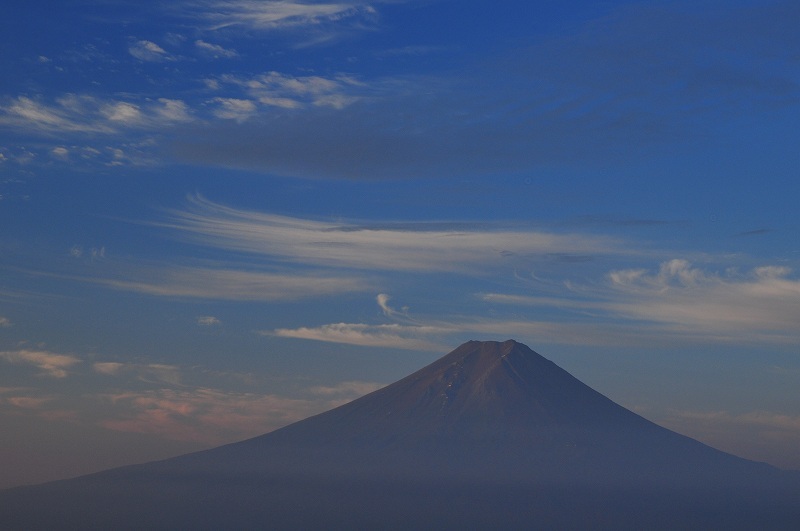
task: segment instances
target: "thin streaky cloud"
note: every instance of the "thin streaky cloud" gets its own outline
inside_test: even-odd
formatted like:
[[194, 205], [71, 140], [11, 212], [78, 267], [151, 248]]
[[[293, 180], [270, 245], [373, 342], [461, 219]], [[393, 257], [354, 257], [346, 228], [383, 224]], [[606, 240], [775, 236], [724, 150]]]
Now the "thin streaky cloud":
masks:
[[264, 335], [363, 346], [406, 349], [411, 350], [440, 352], [448, 350], [445, 342], [436, 342], [435, 338], [448, 332], [448, 330], [426, 326], [410, 326], [394, 324], [373, 325], [360, 323], [337, 323], [324, 325], [317, 327], [303, 327], [292, 329], [285, 328], [261, 332]]
[[74, 132], [107, 133], [112, 130], [107, 124], [102, 122], [86, 121], [81, 113], [91, 106], [97, 114], [97, 105], [94, 98], [69, 95], [57, 100], [56, 105], [49, 105], [25, 96], [19, 96], [8, 103], [0, 106], [0, 126], [11, 127], [24, 127], [45, 132]]
[[177, 99], [161, 98], [151, 101], [133, 102], [99, 98], [87, 95], [68, 94], [57, 98], [51, 103], [25, 96], [20, 96], [0, 105], [0, 127], [11, 128], [23, 128], [26, 132], [50, 135], [56, 133], [115, 134], [134, 129], [156, 129], [190, 122], [194, 119], [188, 105], [184, 101]]
[[503, 264], [503, 260], [533, 258], [556, 253], [603, 254], [636, 254], [612, 237], [516, 229], [430, 230], [414, 231], [404, 224], [398, 229], [392, 229], [390, 224], [378, 229], [366, 226], [362, 230], [350, 224], [318, 221], [236, 209], [213, 203], [200, 197], [190, 198], [192, 209], [172, 212], [172, 220], [161, 224], [175, 231], [176, 237], [201, 245], [267, 257], [283, 262], [322, 266], [391, 271], [437, 271], [474, 273]]
[[249, 98], [245, 101], [251, 101], [265, 108], [274, 107], [286, 109], [298, 109], [310, 106], [315, 107], [326, 107], [340, 110], [362, 99], [370, 89], [365, 83], [348, 74], [340, 73], [333, 76], [324, 77], [319, 75], [295, 76], [273, 71], [251, 76], [241, 76], [225, 75], [213, 80], [217, 88], [228, 87], [241, 91]]
[[290, 0], [278, 1], [236, 0], [213, 0], [202, 2], [191, 2], [189, 6], [196, 6], [195, 17], [208, 23], [207, 29], [216, 30], [233, 27], [239, 27], [252, 30], [270, 30], [285, 29], [315, 25], [325, 22], [337, 22], [350, 17], [370, 15], [374, 13], [374, 9], [360, 2], [326, 3], [309, 3]]
[[744, 274], [731, 273], [723, 275], [707, 272], [692, 266], [688, 261], [676, 259], [663, 263], [656, 274], [641, 270], [621, 270], [610, 273], [610, 286], [618, 297], [607, 305], [610, 310], [630, 319], [664, 323], [680, 329], [732, 337], [739, 337], [749, 333], [757, 333], [759, 338], [782, 342], [800, 342], [797, 325], [800, 320], [800, 280], [790, 277], [792, 271], [785, 267], [763, 266]]
[[492, 304], [565, 310], [572, 312], [574, 320], [586, 315], [609, 322], [612, 329], [620, 324], [638, 327], [641, 333], [673, 340], [691, 340], [696, 342], [793, 344], [800, 342], [797, 324], [800, 320], [800, 280], [793, 278], [791, 269], [777, 266], [761, 266], [747, 272], [728, 272], [724, 274], [704, 270], [683, 259], [673, 259], [662, 263], [656, 272], [641, 268], [609, 271], [606, 284], [586, 286], [568, 283], [560, 294], [552, 295], [552, 287], [548, 287], [548, 296], [489, 293], [477, 295], [484, 301]]
[[236, 50], [226, 48], [220, 45], [211, 43], [199, 39], [194, 42], [196, 48], [202, 53], [213, 58], [226, 58], [228, 59], [238, 57]]
[[360, 323], [335, 323], [318, 326], [262, 331], [262, 335], [362, 346], [395, 348], [433, 352], [445, 352], [452, 348], [453, 343], [475, 337], [494, 338], [501, 340], [513, 337], [542, 344], [556, 344], [578, 346], [633, 346], [674, 345], [676, 341], [654, 331], [635, 326], [603, 321], [594, 323], [528, 319], [479, 318], [472, 315], [450, 315], [450, 316], [425, 319], [420, 317], [420, 324], [414, 325], [387, 324], [375, 325]]
[[476, 295], [482, 300], [486, 302], [505, 305], [558, 308], [563, 308], [579, 310], [590, 310], [606, 309], [607, 307], [604, 302], [588, 300], [572, 299], [565, 297], [551, 297], [509, 294], [493, 293], [483, 293]]
[[[800, 343], [796, 324], [800, 321], [800, 281], [789, 278], [791, 271], [785, 267], [763, 266], [743, 274], [720, 275], [693, 267], [688, 261], [677, 259], [664, 262], [655, 274], [644, 269], [611, 271], [606, 284], [582, 288], [564, 284], [560, 293], [553, 293], [553, 287], [548, 285], [548, 296], [487, 293], [477, 296], [489, 304], [528, 307], [535, 311], [528, 320], [515, 313], [513, 318], [479, 318], [474, 315], [424, 316], [415, 318], [415, 325], [372, 325], [361, 323], [340, 323], [273, 331], [270, 335], [347, 344], [428, 350], [434, 345], [477, 334], [500, 337], [534, 338], [536, 342], [585, 346], [668, 346], [696, 344], [767, 344], [790, 345]], [[388, 304], [389, 296], [381, 293], [376, 299], [387, 318], [397, 314]], [[542, 317], [541, 310], [560, 310], [559, 316]]]
[[106, 278], [92, 278], [78, 279], [103, 285], [115, 289], [165, 297], [242, 301], [283, 301], [356, 292], [366, 291], [372, 288], [366, 280], [352, 277], [310, 273], [305, 275], [242, 271], [237, 270], [187, 267], [166, 267], [162, 268], [148, 268], [135, 272], [131, 272], [127, 278], [118, 279]]

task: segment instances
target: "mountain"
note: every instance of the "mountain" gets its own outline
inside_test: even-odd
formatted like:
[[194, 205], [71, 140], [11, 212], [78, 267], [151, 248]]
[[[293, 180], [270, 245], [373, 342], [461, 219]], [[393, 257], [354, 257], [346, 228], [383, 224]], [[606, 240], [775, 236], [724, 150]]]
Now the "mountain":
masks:
[[800, 476], [730, 455], [661, 427], [621, 407], [520, 343], [470, 341], [428, 366], [395, 383], [335, 409], [250, 440], [158, 462], [120, 468], [85, 477], [0, 492], [0, 529], [115, 528], [209, 529], [258, 528], [477, 528], [710, 529], [796, 529], [800, 521]]

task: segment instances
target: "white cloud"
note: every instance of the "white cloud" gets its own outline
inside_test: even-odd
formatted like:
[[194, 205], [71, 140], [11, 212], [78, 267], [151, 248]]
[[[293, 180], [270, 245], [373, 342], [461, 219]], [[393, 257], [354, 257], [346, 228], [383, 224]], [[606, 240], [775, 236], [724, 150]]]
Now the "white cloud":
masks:
[[[764, 266], [743, 274], [731, 272], [721, 275], [693, 267], [685, 260], [665, 261], [654, 274], [644, 270], [612, 271], [607, 286], [593, 285], [584, 287], [567, 284], [545, 286], [547, 296], [486, 293], [477, 296], [487, 304], [531, 307], [530, 318], [521, 317], [518, 311], [508, 316], [499, 308], [492, 309], [493, 318], [479, 317], [474, 314], [458, 315], [416, 316], [414, 325], [372, 325], [360, 323], [342, 323], [271, 331], [278, 336], [367, 346], [433, 350], [447, 350], [443, 345], [470, 336], [529, 339], [539, 344], [559, 344], [589, 346], [667, 346], [716, 343], [761, 344], [800, 344], [800, 281], [790, 279], [791, 271], [784, 267]], [[386, 317], [398, 316], [387, 294], [381, 293], [375, 299]]]
[[600, 320], [589, 322], [564, 320], [560, 321], [515, 318], [484, 318], [473, 315], [449, 315], [432, 317], [417, 317], [418, 324], [389, 324], [339, 323], [259, 332], [264, 335], [335, 343], [425, 351], [446, 352], [452, 349], [452, 345], [474, 338], [504, 340], [511, 338], [541, 345], [545, 344], [602, 347], [671, 345], [675, 342], [658, 330], [643, 328], [637, 324]]
[[139, 40], [129, 46], [128, 51], [134, 57], [142, 61], [149, 62], [159, 62], [172, 59], [170, 55], [162, 48], [157, 44], [151, 41], [145, 40]]
[[217, 318], [213, 316], [201, 316], [197, 318], [197, 323], [202, 326], [213, 326], [221, 324], [221, 321]]
[[13, 100], [7, 105], [0, 106], [0, 125], [15, 127], [23, 127], [50, 132], [109, 132], [109, 127], [105, 124], [86, 120], [86, 110], [93, 107], [96, 114], [96, 100], [90, 97], [81, 97], [73, 95], [67, 95], [57, 100], [55, 105], [48, 105], [36, 100], [27, 97], [21, 96]]
[[0, 358], [5, 359], [8, 363], [31, 365], [39, 369], [42, 375], [58, 378], [65, 378], [68, 374], [67, 369], [81, 362], [81, 360], [73, 356], [54, 353], [46, 351], [32, 350], [5, 351], [0, 352]]
[[166, 124], [187, 122], [192, 120], [187, 104], [180, 100], [160, 98], [154, 102], [146, 101], [144, 107], [127, 102], [110, 102], [103, 105], [100, 109], [101, 115], [114, 125], [121, 125], [128, 128], [145, 127], [155, 127]]
[[557, 253], [599, 254], [629, 253], [620, 242], [608, 237], [545, 232], [532, 229], [504, 229], [460, 227], [456, 229], [430, 227], [416, 228], [413, 224], [373, 226], [316, 221], [228, 208], [195, 196], [192, 210], [174, 212], [173, 221], [165, 225], [178, 231], [179, 236], [199, 244], [262, 256], [286, 262], [326, 266], [393, 271], [435, 271], [474, 273], [522, 259]]
[[238, 56], [238, 53], [232, 49], [227, 49], [219, 45], [206, 42], [202, 40], [196, 40], [195, 43], [196, 48], [206, 55], [216, 58], [233, 58]]
[[[191, 121], [192, 117], [186, 104], [180, 100], [162, 98], [155, 100], [145, 100], [137, 103], [125, 101], [102, 99], [86, 95], [67, 94], [54, 100], [52, 104], [36, 99], [21, 96], [0, 107], [0, 127], [19, 128], [46, 134], [61, 133], [84, 133], [115, 134], [126, 130], [147, 128], [157, 130], [163, 127]], [[66, 152], [53, 150], [53, 154], [62, 155]], [[67, 149], [62, 146], [56, 146], [56, 150]]]
[[156, 101], [161, 105], [153, 105], [151, 109], [154, 115], [164, 121], [168, 122], [177, 123], [188, 122], [193, 120], [190, 110], [187, 104], [180, 100], [164, 98], [160, 98]]
[[353, 77], [345, 74], [340, 74], [329, 78], [318, 76], [292, 76], [273, 71], [249, 78], [238, 78], [231, 76], [222, 77], [221, 81], [237, 86], [245, 90], [250, 97], [264, 105], [288, 108], [297, 108], [309, 105], [320, 107], [329, 107], [340, 109], [357, 101], [361, 98], [359, 92], [364, 89], [364, 84]]
[[250, 0], [211, 0], [196, 3], [202, 10], [199, 16], [210, 24], [209, 29], [216, 30], [231, 27], [240, 27], [253, 30], [270, 30], [317, 25], [323, 22], [333, 22], [352, 17], [374, 15], [374, 9], [355, 2], [329, 3], [320, 2], [310, 3], [293, 0], [270, 1]]
[[125, 102], [118, 102], [105, 105], [100, 111], [110, 122], [118, 122], [128, 126], [138, 126], [142, 124], [143, 118], [142, 114], [138, 106]]
[[652, 337], [651, 341], [693, 342], [800, 343], [800, 280], [791, 278], [792, 271], [785, 267], [763, 266], [746, 273], [729, 270], [722, 274], [692, 266], [687, 260], [675, 259], [664, 262], [654, 273], [642, 268], [610, 271], [606, 286], [580, 286], [570, 283], [560, 292], [553, 294], [549, 287], [548, 296], [488, 293], [479, 296], [488, 303], [557, 309], [572, 312], [572, 317], [562, 317], [564, 323], [574, 322], [577, 327], [585, 327], [583, 318], [589, 314], [596, 323], [602, 322], [607, 329], [606, 335], [618, 332], [641, 338]]
[[254, 101], [242, 99], [217, 97], [211, 101], [219, 106], [213, 108], [212, 113], [217, 117], [223, 119], [230, 119], [238, 122], [242, 122], [257, 114], [258, 108]]
[[613, 271], [609, 276], [612, 291], [606, 305], [609, 310], [629, 319], [659, 323], [670, 326], [673, 330], [703, 335], [718, 339], [787, 342], [800, 342], [800, 330], [796, 327], [800, 320], [800, 280], [789, 278], [791, 272], [788, 268], [768, 266], [757, 268], [747, 274], [732, 272], [721, 274], [703, 271], [684, 260], [672, 260], [662, 264], [658, 272], [653, 274], [640, 270]]
[[387, 317], [391, 317], [397, 313], [394, 309], [389, 306], [388, 301], [392, 298], [387, 294], [382, 293], [377, 295], [376, 300], [379, 306], [383, 312]]
[[98, 283], [116, 289], [169, 297], [248, 301], [267, 301], [294, 300], [303, 298], [363, 291], [371, 288], [368, 282], [351, 277], [323, 274], [287, 274], [243, 271], [224, 269], [181, 267], [170, 268], [147, 268], [126, 273], [131, 280], [87, 278], [86, 281]]
[[12, 325], [11, 321], [7, 318], [3, 316], [0, 316], [0, 328], [7, 328], [12, 326]]
[[355, 345], [427, 351], [446, 351], [447, 347], [433, 340], [452, 330], [428, 326], [409, 326], [394, 324], [372, 325], [357, 323], [338, 323], [323, 325], [315, 328], [303, 327], [295, 329], [278, 329], [268, 332], [261, 332], [265, 335]]
[[59, 147], [56, 147], [51, 150], [51, 154], [55, 157], [61, 159], [67, 159], [69, 156], [69, 150], [66, 148], [62, 146], [57, 146]]

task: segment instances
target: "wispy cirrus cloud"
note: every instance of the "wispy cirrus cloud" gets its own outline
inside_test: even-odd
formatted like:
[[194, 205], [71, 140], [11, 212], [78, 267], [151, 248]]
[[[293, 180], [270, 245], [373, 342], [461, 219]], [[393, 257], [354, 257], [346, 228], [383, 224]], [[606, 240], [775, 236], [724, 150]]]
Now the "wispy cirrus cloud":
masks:
[[400, 312], [388, 304], [391, 299], [391, 296], [385, 293], [381, 293], [376, 296], [376, 301], [384, 315], [391, 318], [394, 317], [403, 317], [407, 315], [408, 308], [403, 308]]
[[[382, 292], [375, 300], [386, 318], [402, 320], [402, 324], [335, 323], [261, 332], [265, 335], [366, 346], [401, 348], [414, 350], [445, 351], [445, 345], [473, 336], [505, 338], [514, 337], [542, 344], [556, 344], [586, 346], [666, 346], [700, 344], [799, 344], [800, 340], [796, 324], [800, 321], [800, 280], [790, 278], [791, 271], [782, 267], [759, 267], [745, 273], [730, 271], [720, 274], [694, 267], [686, 260], [677, 259], [664, 262], [655, 273], [642, 269], [610, 271], [605, 283], [582, 285], [566, 282], [526, 288], [540, 291], [542, 295], [487, 293], [476, 294], [487, 306], [462, 314], [417, 315], [412, 318], [406, 312], [400, 313], [389, 305], [390, 296]], [[510, 314], [503, 307], [518, 308]]]
[[317, 75], [305, 76], [294, 76], [278, 72], [272, 71], [267, 73], [246, 77], [226, 75], [213, 80], [216, 88], [233, 87], [247, 95], [247, 101], [264, 108], [275, 107], [287, 109], [298, 109], [309, 106], [341, 109], [361, 99], [369, 88], [353, 76], [342, 73], [327, 77]]
[[207, 23], [207, 28], [213, 30], [235, 27], [251, 30], [259, 30], [263, 31], [313, 26], [325, 23], [342, 23], [343, 19], [360, 18], [374, 16], [375, 10], [364, 2], [354, 1], [334, 3], [328, 2], [309, 2], [293, 0], [268, 1], [250, 0], [207, 0], [189, 3], [195, 7], [194, 16]]
[[194, 42], [195, 47], [203, 54], [210, 57], [216, 59], [222, 58], [227, 59], [238, 57], [238, 53], [233, 49], [226, 48], [220, 45], [211, 43], [199, 39]]
[[610, 271], [605, 285], [583, 286], [568, 284], [559, 296], [498, 293], [481, 294], [480, 299], [493, 304], [563, 310], [567, 312], [565, 319], [579, 320], [577, 316], [591, 315], [593, 319], [607, 322], [609, 330], [622, 327], [637, 327], [629, 332], [632, 336], [649, 336], [663, 340], [711, 342], [779, 343], [790, 344], [800, 342], [800, 335], [796, 325], [800, 320], [800, 280], [792, 277], [792, 271], [786, 267], [766, 266], [758, 267], [748, 272], [729, 270], [723, 273], [703, 270], [682, 259], [674, 259], [662, 263], [656, 272], [643, 269], [625, 269]]
[[49, 102], [24, 96], [17, 97], [0, 104], [0, 127], [20, 127], [29, 132], [33, 131], [45, 134], [68, 133], [99, 134], [113, 134], [132, 129], [155, 129], [166, 126], [189, 122], [193, 120], [188, 106], [183, 100], [162, 98], [152, 101], [133, 102], [99, 98], [87, 95], [67, 94]]
[[620, 240], [605, 236], [549, 232], [528, 228], [500, 228], [490, 225], [461, 225], [452, 229], [446, 224], [351, 224], [317, 221], [237, 209], [217, 204], [198, 196], [190, 198], [192, 209], [172, 212], [172, 220], [163, 224], [175, 231], [177, 237], [201, 245], [267, 257], [275, 261], [319, 266], [353, 268], [365, 270], [475, 273], [515, 259], [530, 259], [556, 253], [601, 254], [632, 253]]
[[639, 269], [614, 271], [610, 275], [611, 287], [619, 298], [609, 303], [610, 310], [630, 319], [662, 323], [680, 330], [722, 338], [743, 339], [749, 334], [754, 341], [786, 342], [799, 342], [800, 336], [797, 325], [800, 320], [800, 280], [791, 277], [792, 271], [786, 267], [763, 266], [746, 273], [730, 271], [723, 274], [706, 272], [685, 260], [675, 259], [662, 264], [658, 272], [654, 274]]
[[0, 352], [0, 358], [10, 363], [15, 364], [29, 365], [35, 367], [40, 371], [40, 375], [56, 378], [64, 378], [68, 376], [68, 370], [75, 365], [81, 363], [80, 359], [71, 355], [60, 354], [47, 351], [22, 349], [23, 350], [5, 351]]
[[0, 125], [9, 126], [29, 127], [40, 131], [51, 132], [96, 132], [105, 133], [110, 132], [110, 126], [102, 122], [87, 121], [81, 112], [91, 105], [95, 115], [99, 114], [99, 106], [94, 98], [71, 95], [67, 95], [56, 100], [55, 104], [51, 105], [25, 96], [20, 96], [0, 106]]
[[392, 348], [443, 353], [452, 349], [452, 345], [478, 337], [485, 339], [505, 340], [511, 338], [538, 344], [598, 347], [663, 346], [689, 342], [692, 338], [682, 337], [678, 340], [661, 330], [645, 328], [628, 323], [607, 321], [594, 322], [546, 319], [532, 317], [527, 319], [518, 315], [512, 318], [494, 317], [480, 317], [473, 314], [422, 316], [416, 318], [417, 324], [394, 324], [336, 323], [290, 329], [280, 329], [261, 331], [261, 335], [363, 346]]
[[443, 329], [431, 326], [417, 326], [393, 324], [336, 323], [313, 327], [303, 327], [292, 329], [285, 328], [260, 332], [264, 335], [363, 346], [391, 348], [426, 351], [447, 351], [446, 343], [433, 341], [436, 336], [441, 337], [452, 330]]
[[83, 280], [103, 285], [115, 289], [167, 297], [246, 301], [282, 301], [363, 291], [371, 289], [371, 282], [362, 278], [318, 272], [309, 272], [305, 274], [256, 271], [244, 271], [235, 269], [181, 266], [145, 267], [126, 272], [124, 278], [92, 278]]

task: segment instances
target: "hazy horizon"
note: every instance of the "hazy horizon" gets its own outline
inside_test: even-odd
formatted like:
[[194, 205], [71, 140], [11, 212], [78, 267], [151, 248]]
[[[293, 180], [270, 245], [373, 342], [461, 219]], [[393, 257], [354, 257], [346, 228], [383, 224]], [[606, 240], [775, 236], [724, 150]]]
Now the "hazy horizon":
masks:
[[341, 2], [228, 0], [154, 1], [11, 2], [0, 28], [0, 207], [0, 488], [48, 481], [199, 450], [253, 437], [352, 400], [412, 373], [469, 339], [519, 340], [614, 401], [655, 423], [741, 457], [800, 471], [800, 268], [798, 190], [800, 7], [789, 1], [629, 1], [345, 0]]

